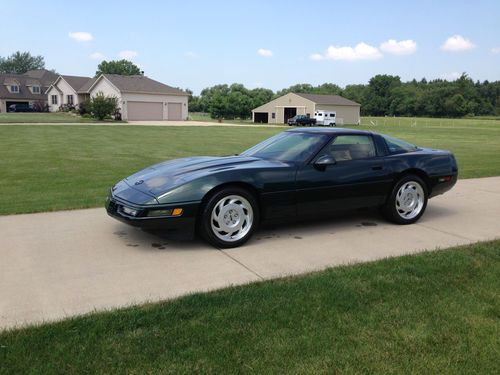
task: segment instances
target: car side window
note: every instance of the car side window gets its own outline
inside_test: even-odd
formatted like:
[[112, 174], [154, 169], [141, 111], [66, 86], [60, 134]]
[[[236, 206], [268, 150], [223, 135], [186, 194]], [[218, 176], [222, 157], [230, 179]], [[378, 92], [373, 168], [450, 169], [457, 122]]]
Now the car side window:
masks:
[[417, 146], [408, 143], [399, 139], [394, 138], [386, 135], [382, 135], [383, 139], [384, 139], [387, 146], [390, 154], [398, 154], [402, 153], [413, 152], [417, 150]]
[[339, 135], [330, 142], [320, 154], [321, 156], [326, 155], [333, 157], [337, 162], [370, 158], [376, 156], [376, 149], [372, 137], [367, 135]]

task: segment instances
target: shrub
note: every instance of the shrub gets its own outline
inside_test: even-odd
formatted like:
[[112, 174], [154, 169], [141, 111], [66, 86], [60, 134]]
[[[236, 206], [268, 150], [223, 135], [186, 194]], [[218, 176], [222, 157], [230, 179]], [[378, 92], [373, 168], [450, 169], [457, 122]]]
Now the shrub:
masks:
[[68, 112], [73, 111], [75, 110], [75, 106], [71, 104], [62, 104], [61, 106], [60, 104], [59, 111], [62, 112]]
[[78, 104], [77, 110], [79, 114], [80, 115], [82, 116], [90, 113], [90, 101], [88, 100], [86, 100]]
[[111, 96], [107, 96], [103, 93], [99, 92], [96, 96], [92, 97], [89, 102], [89, 108], [91, 113], [93, 117], [99, 120], [104, 120], [105, 118], [109, 118], [117, 111], [118, 101], [117, 97]]
[[49, 110], [49, 106], [44, 101], [38, 100], [33, 103], [33, 108], [34, 112], [48, 112]]

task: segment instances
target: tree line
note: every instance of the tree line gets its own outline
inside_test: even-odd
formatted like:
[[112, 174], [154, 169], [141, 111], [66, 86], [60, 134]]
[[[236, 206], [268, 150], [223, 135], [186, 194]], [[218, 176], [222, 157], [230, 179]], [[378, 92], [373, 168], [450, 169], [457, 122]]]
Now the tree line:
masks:
[[[333, 83], [326, 83], [316, 86], [308, 84], [297, 84], [275, 92], [265, 88], [248, 89], [241, 84], [235, 83], [230, 85], [224, 84], [217, 85], [203, 89], [198, 97], [189, 90], [185, 90], [190, 94], [189, 107], [191, 112], [207, 112], [214, 118], [232, 119], [237, 118], [246, 119], [251, 117], [251, 110], [273, 99], [291, 92], [321, 94], [339, 95], [361, 103], [361, 115], [383, 116], [462, 117], [467, 115], [478, 116], [485, 115], [500, 116], [500, 81], [474, 81], [464, 72], [460, 77], [452, 81], [440, 79], [402, 82], [399, 76], [387, 75], [377, 75], [371, 78], [367, 84], [347, 85], [344, 89]], [[33, 56], [28, 52], [17, 52], [7, 57], [0, 57], [0, 73], [11, 73], [22, 74], [29, 70], [46, 68], [43, 56]], [[137, 65], [127, 60], [103, 61], [97, 67], [96, 76], [102, 73], [128, 75], [144, 74]]]
[[400, 77], [391, 75], [377, 75], [371, 78], [367, 84], [348, 85], [344, 88], [332, 83], [326, 83], [316, 86], [308, 84], [297, 84], [275, 92], [266, 88], [248, 89], [240, 84], [224, 85], [217, 85], [203, 89], [198, 97], [190, 93], [189, 107], [191, 112], [207, 112], [214, 118], [232, 119], [237, 118], [246, 119], [251, 117], [251, 110], [273, 99], [291, 92], [336, 95], [340, 95], [361, 104], [361, 114], [374, 116], [461, 117], [468, 115], [474, 116], [487, 115], [500, 116], [500, 81], [474, 81], [464, 72], [460, 77], [453, 81], [439, 79], [427, 81], [425, 78], [419, 81], [402, 82]]

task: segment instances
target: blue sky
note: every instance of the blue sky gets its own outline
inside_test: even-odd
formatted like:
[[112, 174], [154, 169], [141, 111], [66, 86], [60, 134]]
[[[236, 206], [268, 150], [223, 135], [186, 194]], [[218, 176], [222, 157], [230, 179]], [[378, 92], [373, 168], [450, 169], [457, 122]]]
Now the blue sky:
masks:
[[261, 86], [277, 90], [295, 83], [317, 84], [331, 82], [344, 86], [353, 83], [366, 83], [371, 76], [384, 73], [400, 75], [403, 80], [426, 78], [453, 78], [465, 71], [474, 79], [500, 80], [500, 1], [293, 1], [148, 1], [87, 1], [76, 4], [60, 1], [43, 2], [25, 1], [21, 8], [10, 1], [0, 0], [0, 9], [10, 9], [0, 24], [0, 57], [18, 50], [44, 55], [47, 67], [64, 74], [93, 76], [100, 58], [117, 59], [124, 56], [139, 64], [147, 76], [171, 85], [191, 89], [198, 93], [202, 88], [216, 84], [239, 82], [250, 88]]

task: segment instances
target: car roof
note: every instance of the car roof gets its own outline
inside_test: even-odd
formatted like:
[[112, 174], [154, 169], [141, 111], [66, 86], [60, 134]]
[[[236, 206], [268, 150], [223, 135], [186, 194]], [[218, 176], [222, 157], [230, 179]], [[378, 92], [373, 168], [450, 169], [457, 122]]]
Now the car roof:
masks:
[[345, 128], [329, 127], [310, 127], [306, 128], [295, 128], [286, 131], [288, 132], [307, 133], [322, 134], [326, 134], [330, 135], [335, 134], [335, 135], [346, 134], [357, 134], [368, 135], [373, 134], [372, 132], [363, 130]]

